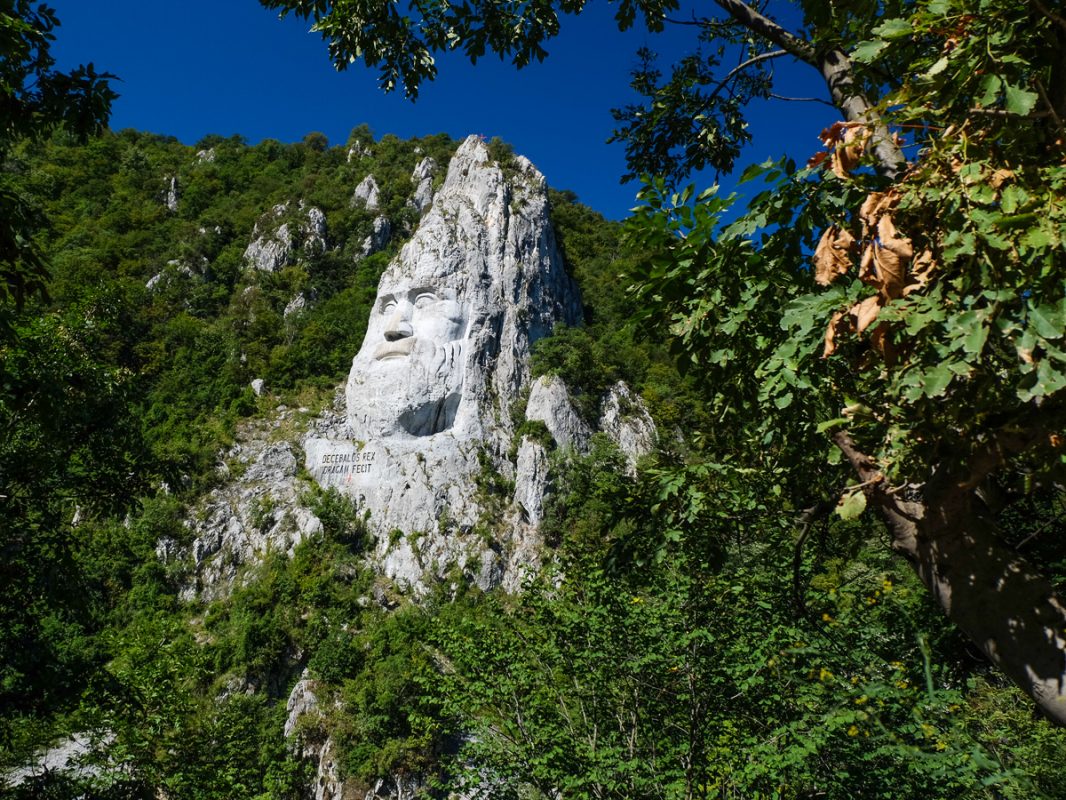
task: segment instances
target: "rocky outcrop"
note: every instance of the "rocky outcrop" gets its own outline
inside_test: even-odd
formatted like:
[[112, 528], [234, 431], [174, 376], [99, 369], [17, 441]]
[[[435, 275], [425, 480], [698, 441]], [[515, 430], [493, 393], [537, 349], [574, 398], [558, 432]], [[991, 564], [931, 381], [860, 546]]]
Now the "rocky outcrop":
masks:
[[[370, 511], [370, 526], [379, 535], [374, 561], [387, 576], [419, 593], [430, 579], [457, 565], [486, 588], [535, 558], [536, 537], [502, 529], [495, 548], [485, 549], [482, 535], [472, 535], [503, 486], [514, 480], [515, 464], [508, 458], [514, 433], [510, 406], [528, 389], [530, 348], [559, 322], [575, 324], [582, 314], [577, 289], [564, 269], [549, 220], [545, 180], [526, 158], [517, 158], [508, 178], [477, 137], [470, 137], [457, 150], [438, 195], [413, 236], [383, 274], [363, 345], [354, 360], [346, 391], [347, 427], [339, 438], [310, 437], [305, 445], [307, 467], [321, 484], [336, 487]], [[535, 526], [528, 512], [514, 524]]]
[[373, 211], [379, 209], [380, 199], [380, 190], [375, 178], [372, 174], [368, 174], [357, 186], [354, 191], [351, 201], [351, 205], [356, 208], [363, 208], [368, 211]]
[[271, 431], [291, 421], [292, 410], [281, 409], [275, 421], [241, 429], [237, 443], [227, 453], [220, 469], [227, 478], [199, 502], [186, 522], [192, 535], [192, 544], [183, 548], [172, 540], [163, 540], [157, 550], [164, 559], [191, 562], [193, 571], [180, 596], [186, 600], [211, 600], [228, 594], [244, 565], [257, 563], [271, 550], [290, 554], [300, 541], [321, 531], [321, 521], [299, 501], [300, 489], [297, 481], [298, 463], [295, 447], [285, 440], [272, 440]]
[[316, 771], [308, 795], [315, 800], [341, 800], [345, 797], [344, 786], [341, 779], [333, 742], [324, 729], [324, 721], [314, 683], [306, 671], [293, 688], [289, 696], [286, 707], [287, 716], [283, 733], [297, 755], [311, 763]]
[[602, 403], [602, 410], [599, 427], [606, 434], [616, 443], [627, 460], [630, 475], [635, 473], [637, 461], [654, 450], [657, 439], [656, 426], [642, 400], [623, 382], [618, 382], [607, 393]]
[[350, 146], [347, 153], [347, 162], [350, 163], [355, 160], [372, 155], [373, 150], [371, 146], [358, 140], [354, 140]]
[[563, 380], [556, 376], [544, 376], [533, 382], [527, 403], [526, 420], [543, 422], [556, 443], [561, 447], [584, 451], [593, 432], [591, 428], [583, 421], [571, 402], [569, 392]]
[[[325, 214], [318, 208], [305, 205], [301, 200], [296, 215], [290, 214], [290, 203], [277, 204], [257, 222], [253, 230], [253, 239], [244, 252], [245, 261], [254, 269], [266, 272], [274, 272], [294, 262], [298, 251], [307, 256], [318, 255], [325, 251], [327, 244], [327, 230]], [[288, 217], [295, 217], [283, 222]]]
[[361, 247], [361, 252], [364, 257], [371, 255], [384, 249], [391, 239], [392, 233], [392, 226], [387, 217], [379, 216], [374, 219], [372, 226], [372, 231], [364, 240]]
[[[255, 563], [269, 550], [286, 552], [321, 528], [318, 519], [299, 503], [297, 468], [301, 459], [315, 482], [339, 490], [368, 513], [373, 542], [367, 558], [376, 571], [417, 595], [456, 568], [482, 588], [518, 589], [524, 576], [539, 563], [542, 546], [539, 529], [551, 489], [552, 447], [584, 453], [596, 427], [616, 441], [632, 465], [655, 444], [654, 426], [639, 399], [620, 383], [604, 395], [599, 426], [581, 418], [563, 381], [553, 376], [531, 381], [529, 364], [532, 345], [560, 323], [576, 324], [582, 319], [579, 293], [564, 268], [549, 220], [544, 177], [526, 160], [518, 157], [506, 173], [476, 137], [463, 142], [451, 162], [443, 184], [412, 237], [383, 272], [363, 343], [335, 408], [307, 421], [302, 446], [269, 439], [269, 425], [292, 425], [286, 410], [256, 435], [246, 432], [226, 457], [231, 477], [202, 500], [191, 521], [193, 543], [185, 548], [163, 547], [168, 557], [187, 557], [195, 567], [184, 596], [205, 599], [225, 595], [245, 564]], [[522, 424], [514, 413], [525, 399], [525, 421], [540, 423], [546, 434]], [[288, 210], [283, 206], [270, 215], [277, 220]]]
[[173, 282], [197, 278], [197, 274], [189, 265], [177, 259], [167, 261], [166, 267], [160, 272], [152, 276], [145, 284], [145, 288], [150, 291], [156, 291]]
[[304, 294], [301, 292], [295, 295], [286, 305], [283, 312], [283, 318], [288, 318], [303, 311], [307, 306], [307, 300]]
[[180, 194], [177, 176], [168, 176], [166, 180], [166, 189], [164, 193], [164, 203], [169, 212], [175, 213], [178, 211]]
[[414, 193], [408, 202], [409, 206], [423, 214], [433, 201], [433, 181], [437, 171], [437, 164], [432, 158], [426, 157], [417, 165], [412, 174], [411, 179], [415, 187]]

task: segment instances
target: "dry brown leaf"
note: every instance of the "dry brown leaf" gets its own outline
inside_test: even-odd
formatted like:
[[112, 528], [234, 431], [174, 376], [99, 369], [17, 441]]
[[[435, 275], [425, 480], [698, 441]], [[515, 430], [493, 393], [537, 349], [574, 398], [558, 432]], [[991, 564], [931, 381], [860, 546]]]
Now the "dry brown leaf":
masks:
[[876, 246], [872, 241], [865, 246], [862, 252], [859, 269], [858, 276], [861, 281], [871, 286], [880, 287], [880, 279], [877, 274], [874, 262], [874, 251]]
[[880, 215], [894, 206], [898, 199], [898, 195], [893, 189], [886, 192], [871, 192], [863, 203], [859, 212], [860, 218], [867, 229], [873, 229], [876, 225]]
[[824, 347], [822, 358], [827, 358], [835, 352], [836, 348], [835, 341], [836, 337], [852, 327], [852, 323], [846, 312], [842, 311], [838, 311], [833, 314], [831, 318], [825, 334]]
[[837, 278], [847, 272], [851, 265], [851, 259], [850, 255], [855, 243], [855, 239], [850, 232], [834, 225], [829, 227], [823, 234], [816, 249], [813, 260], [815, 268], [815, 280], [819, 285], [828, 286]]
[[929, 284], [938, 265], [934, 259], [931, 251], [927, 248], [913, 260], [909, 270], [908, 283], [903, 290], [903, 296], [922, 290]]
[[860, 123], [848, 123], [844, 130], [842, 145], [837, 148], [840, 163], [845, 173], [850, 173], [857, 165], [864, 151], [868, 133], [865, 126]]
[[881, 325], [872, 331], [869, 338], [871, 345], [876, 352], [879, 353], [888, 366], [892, 366], [896, 360], [897, 352], [896, 348], [889, 335], [890, 331], [890, 326], [886, 325]]
[[848, 313], [854, 321], [856, 333], [860, 334], [876, 320], [884, 303], [883, 298], [879, 295], [874, 295], [863, 300], [853, 306]]
[[1014, 171], [1004, 168], [995, 170], [989, 180], [992, 187], [997, 190], [1005, 183], [1009, 180], [1013, 179], [1015, 175]]
[[834, 146], [840, 140], [842, 132], [847, 123], [839, 121], [834, 123], [820, 132], [819, 137], [825, 147]]
[[[829, 148], [829, 156], [832, 171], [840, 178], [845, 179], [857, 165], [864, 151], [867, 137], [866, 127], [862, 123], [839, 121], [822, 130], [819, 137], [825, 147]], [[825, 160], [825, 155], [812, 157], [808, 166], [816, 166]]]
[[898, 233], [890, 215], [886, 213], [878, 221], [877, 230], [878, 234], [874, 244], [874, 257], [879, 279], [879, 290], [887, 299], [902, 297], [907, 265], [913, 255], [913, 249], [910, 240]]
[[808, 168], [814, 168], [822, 164], [827, 159], [830, 157], [830, 152], [822, 150], [816, 153], [808, 160], [807, 165]]

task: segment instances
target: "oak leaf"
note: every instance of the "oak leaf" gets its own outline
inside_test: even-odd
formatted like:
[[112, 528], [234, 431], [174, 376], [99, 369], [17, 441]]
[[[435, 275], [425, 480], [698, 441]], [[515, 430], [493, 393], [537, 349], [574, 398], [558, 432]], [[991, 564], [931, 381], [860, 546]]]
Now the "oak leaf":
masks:
[[838, 177], [845, 178], [858, 164], [864, 152], [868, 134], [865, 126], [860, 123], [847, 123], [844, 129], [841, 143], [837, 147], [834, 154], [833, 168]]
[[993, 188], [998, 190], [1004, 183], [1014, 178], [1015, 174], [1011, 169], [1001, 168], [994, 171], [989, 180], [989, 182]]
[[864, 234], [876, 227], [878, 218], [884, 213], [893, 209], [900, 198], [895, 188], [885, 192], [870, 192], [859, 211], [860, 218], [864, 225]]
[[822, 130], [819, 137], [822, 142], [829, 150], [828, 154], [818, 154], [809, 160], [808, 165], [813, 167], [823, 163], [827, 155], [829, 155], [832, 172], [844, 180], [857, 165], [865, 149], [868, 133], [866, 126], [858, 122], [847, 122], [839, 121]]
[[874, 350], [881, 355], [887, 366], [892, 367], [895, 363], [897, 354], [897, 350], [890, 336], [891, 326], [882, 324], [870, 332], [870, 343]]

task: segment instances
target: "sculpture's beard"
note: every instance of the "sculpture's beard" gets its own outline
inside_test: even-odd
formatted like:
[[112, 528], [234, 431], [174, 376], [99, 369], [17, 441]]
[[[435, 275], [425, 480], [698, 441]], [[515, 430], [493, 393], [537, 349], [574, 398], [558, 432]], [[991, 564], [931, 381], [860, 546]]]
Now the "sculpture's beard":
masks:
[[354, 364], [347, 388], [348, 416], [353, 438], [365, 440], [391, 436], [429, 436], [452, 428], [462, 395], [463, 375], [463, 343], [460, 339], [443, 345], [416, 339], [407, 339], [379, 344], [370, 354], [361, 351]]

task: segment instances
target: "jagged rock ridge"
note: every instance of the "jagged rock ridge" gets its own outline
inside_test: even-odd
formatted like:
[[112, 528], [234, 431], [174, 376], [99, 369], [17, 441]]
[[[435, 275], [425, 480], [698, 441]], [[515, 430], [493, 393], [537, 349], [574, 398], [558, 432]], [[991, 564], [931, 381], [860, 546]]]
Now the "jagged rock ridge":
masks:
[[[510, 407], [529, 385], [529, 349], [558, 323], [577, 324], [582, 311], [576, 287], [564, 268], [549, 220], [545, 180], [526, 158], [517, 158], [512, 178], [490, 159], [486, 146], [473, 136], [456, 151], [443, 184], [414, 235], [383, 274], [363, 346], [355, 358], [346, 391], [347, 427], [339, 436], [310, 438], [306, 443], [307, 468], [321, 484], [338, 488], [369, 510], [372, 529], [378, 534], [377, 560], [385, 575], [418, 590], [430, 574], [440, 576], [457, 565], [487, 589], [505, 579], [516, 585], [521, 565], [535, 561], [536, 537], [513, 535], [487, 542], [473, 531], [485, 521], [478, 476], [487, 469], [513, 482], [516, 466], [508, 458], [514, 433]], [[416, 171], [430, 177], [428, 163]], [[388, 533], [394, 530], [405, 532], [400, 540]]]

